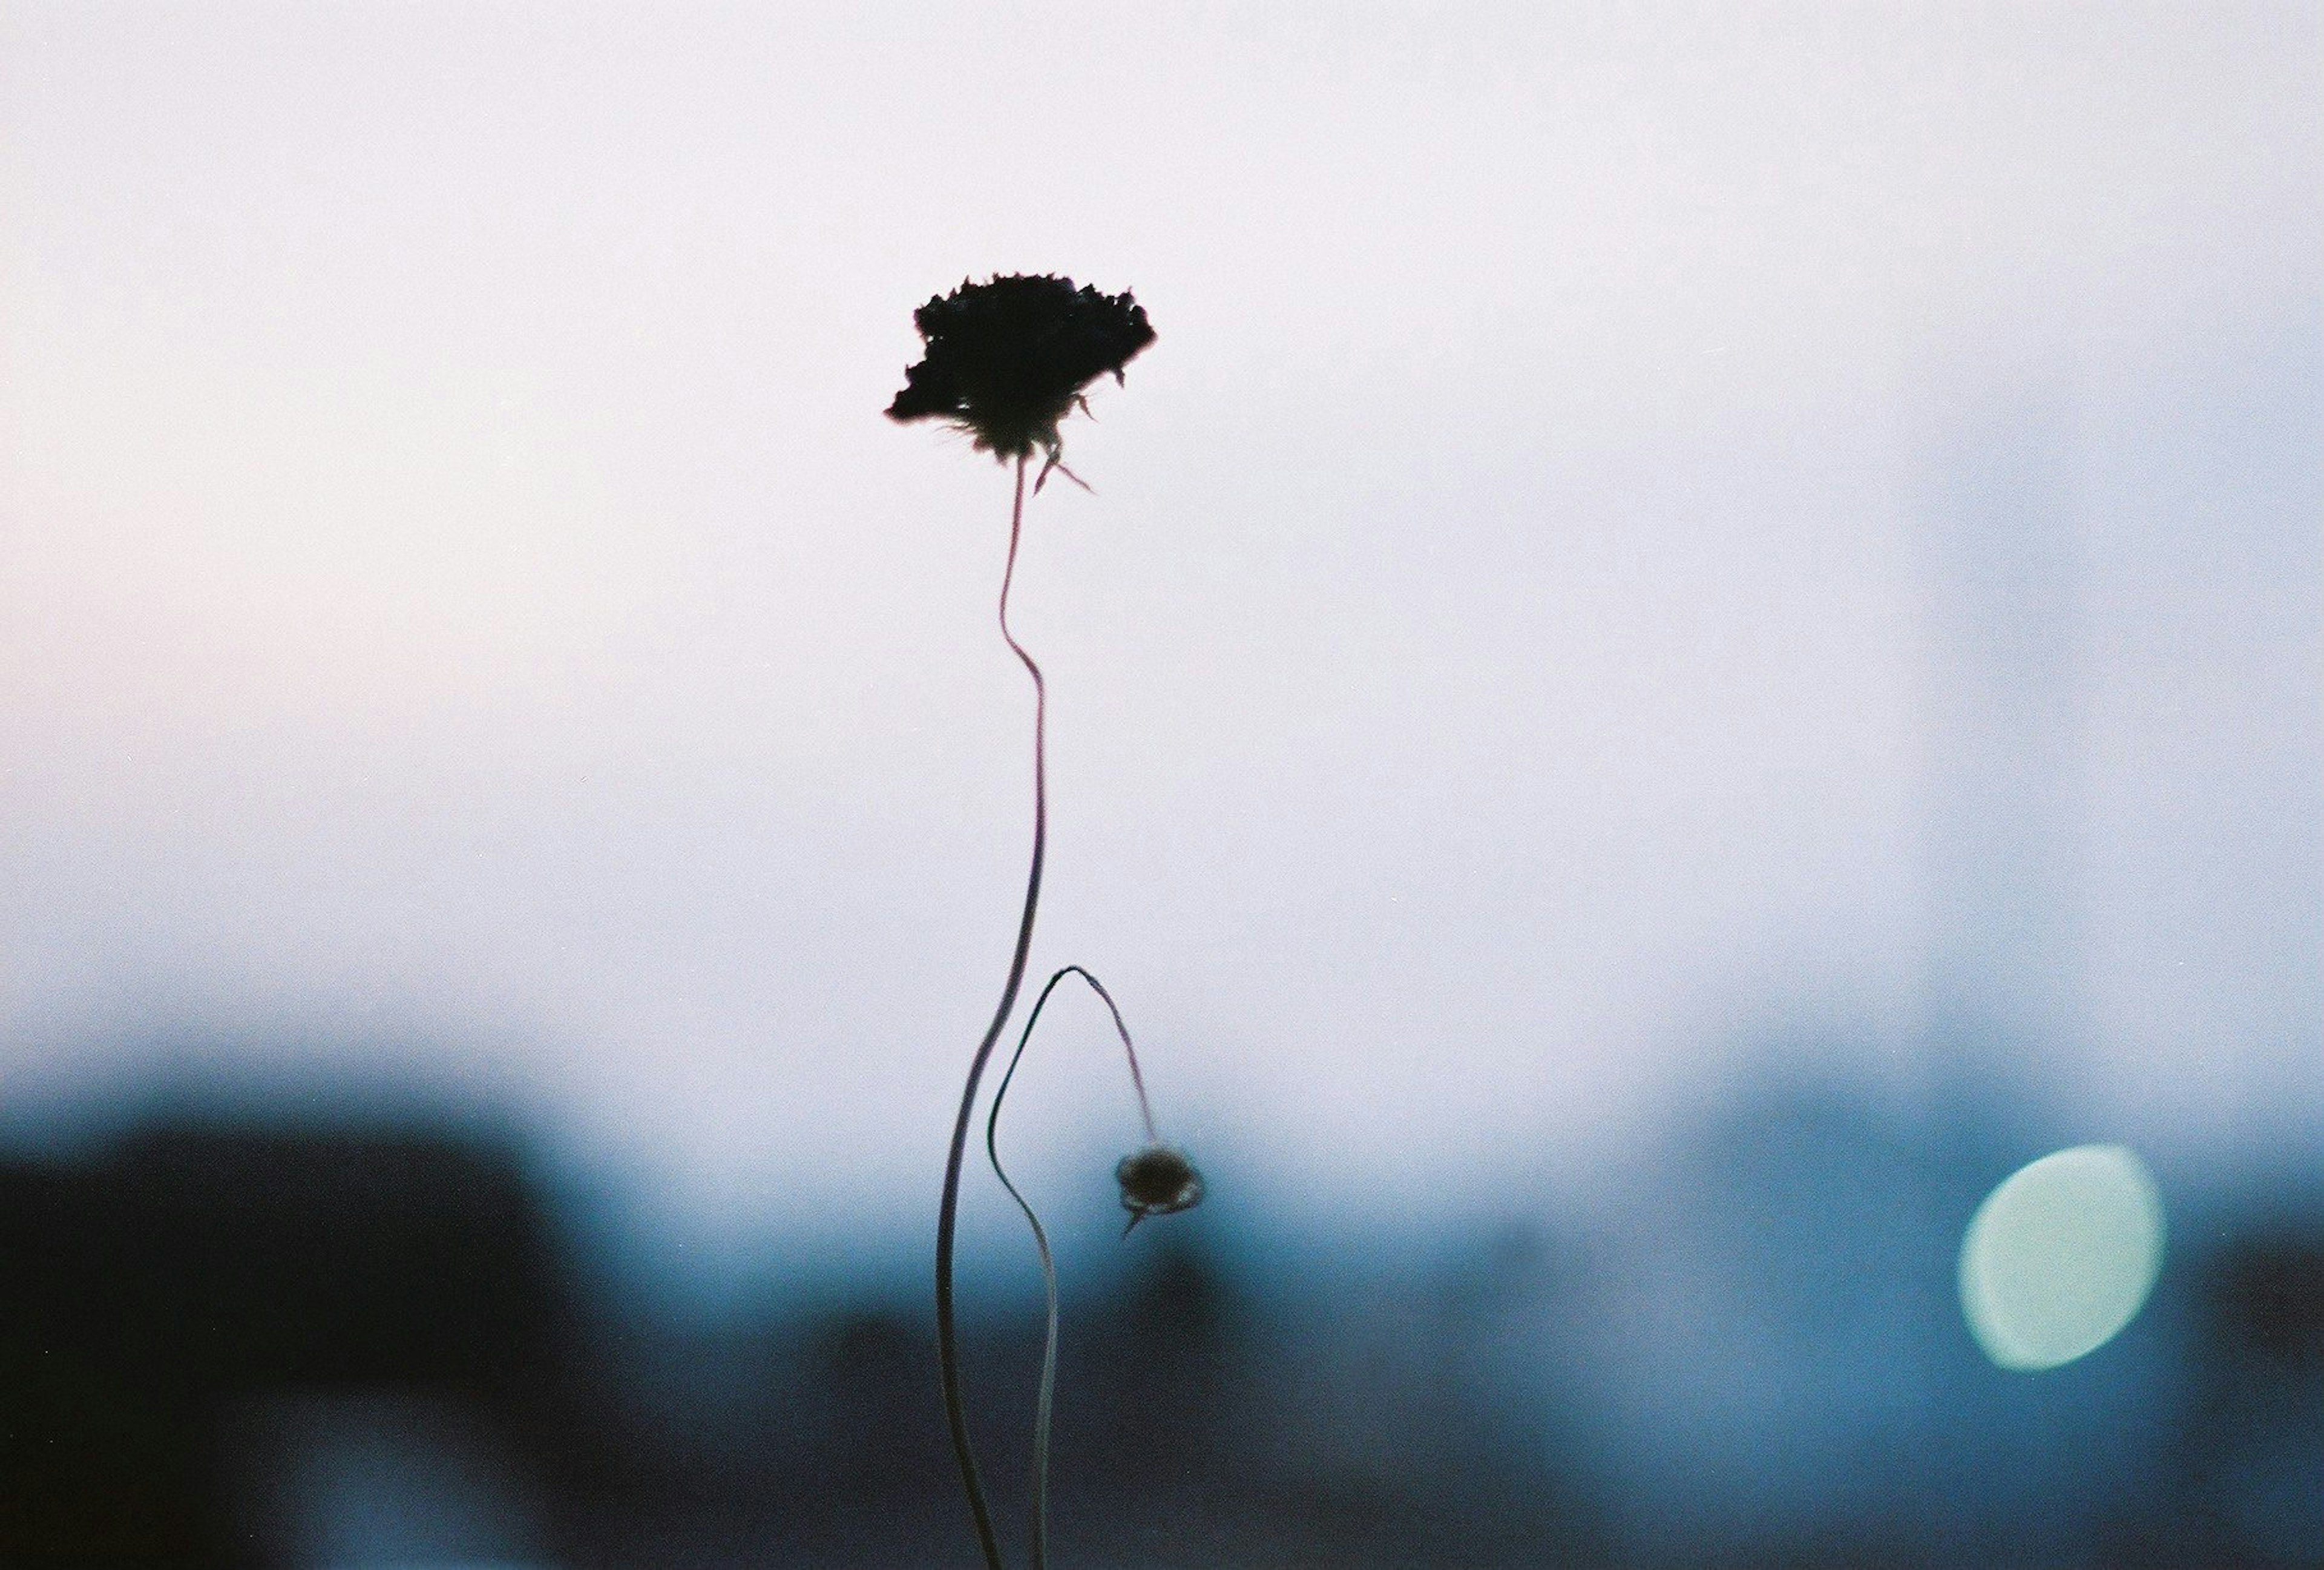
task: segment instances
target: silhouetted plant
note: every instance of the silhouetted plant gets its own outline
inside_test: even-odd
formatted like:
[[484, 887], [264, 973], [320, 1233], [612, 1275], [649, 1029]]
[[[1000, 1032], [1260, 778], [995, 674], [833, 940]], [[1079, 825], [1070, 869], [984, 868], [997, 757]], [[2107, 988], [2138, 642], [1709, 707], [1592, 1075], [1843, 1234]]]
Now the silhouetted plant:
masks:
[[[966, 1139], [981, 1079], [1021, 988], [1037, 914], [1046, 850], [1046, 685], [1041, 670], [1009, 629], [1009, 596], [1021, 537], [1028, 466], [1037, 449], [1045, 458], [1033, 487], [1037, 494], [1053, 468], [1081, 483], [1062, 463], [1061, 422], [1078, 407], [1086, 411], [1084, 390], [1102, 374], [1121, 380], [1125, 365], [1157, 336], [1130, 292], [1111, 296], [1054, 275], [1007, 275], [932, 299], [914, 315], [927, 351], [886, 412], [899, 423], [935, 418], [972, 434], [974, 447], [1015, 466], [1008, 551], [998, 607], [1001, 633], [1035, 685], [1034, 833], [1024, 904], [1001, 998], [968, 1069], [947, 1155], [936, 1239], [936, 1301], [941, 1378], [948, 1427], [988, 1570], [1002, 1570], [1003, 1559], [970, 1441], [959, 1373], [953, 1290], [957, 1209]], [[1116, 1168], [1130, 1229], [1145, 1217], [1187, 1209], [1203, 1197], [1203, 1182], [1186, 1156], [1159, 1141], [1127, 1027], [1111, 994], [1085, 969], [1071, 965], [1050, 978], [1030, 1012], [987, 1120], [987, 1149], [994, 1171], [1029, 1222], [1039, 1254], [1048, 1303], [1035, 1435], [1032, 1559], [1037, 1570], [1046, 1566], [1047, 1450], [1054, 1391], [1058, 1314], [1055, 1259], [1040, 1220], [1001, 1167], [997, 1148], [998, 1119], [1006, 1091], [1049, 994], [1067, 974], [1080, 974], [1107, 1004], [1124, 1046], [1148, 1141]]]

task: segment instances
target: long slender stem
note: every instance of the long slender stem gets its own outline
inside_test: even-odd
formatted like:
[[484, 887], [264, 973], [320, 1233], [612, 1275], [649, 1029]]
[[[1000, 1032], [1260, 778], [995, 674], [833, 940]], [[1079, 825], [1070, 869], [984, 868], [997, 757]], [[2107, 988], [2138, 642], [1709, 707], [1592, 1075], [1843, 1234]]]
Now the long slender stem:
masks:
[[1106, 1004], [1123, 1045], [1148, 1141], [1159, 1140], [1130, 1034], [1117, 1003], [1097, 978], [1080, 965], [1072, 964], [1057, 971], [1046, 984], [1029, 1011], [1018, 1045], [995, 1092], [987, 1119], [986, 1145], [992, 1169], [1023, 1214], [1034, 1235], [1041, 1264], [1047, 1300], [1046, 1336], [1037, 1403], [1033, 1463], [1032, 1570], [1046, 1570], [1047, 1558], [1047, 1511], [1049, 1443], [1053, 1417], [1059, 1320], [1057, 1276], [1049, 1239], [1036, 1212], [1005, 1171], [997, 1150], [997, 1131], [1002, 1104], [1038, 1020], [1052, 993], [1068, 975], [1079, 975]]
[[1001, 634], [1030, 675], [1036, 694], [1034, 833], [1026, 896], [1008, 976], [996, 1012], [971, 1062], [949, 1147], [936, 1239], [936, 1301], [941, 1375], [948, 1427], [988, 1570], [1005, 1570], [998, 1538], [970, 1443], [959, 1373], [954, 1299], [954, 1267], [958, 1196], [967, 1138], [981, 1077], [1018, 997], [1026, 968], [1040, 890], [1046, 845], [1045, 685], [1039, 667], [1012, 635], [1008, 623], [1008, 602], [1021, 531], [1027, 458], [1020, 455], [1016, 466], [1008, 559], [1000, 596], [999, 619]]

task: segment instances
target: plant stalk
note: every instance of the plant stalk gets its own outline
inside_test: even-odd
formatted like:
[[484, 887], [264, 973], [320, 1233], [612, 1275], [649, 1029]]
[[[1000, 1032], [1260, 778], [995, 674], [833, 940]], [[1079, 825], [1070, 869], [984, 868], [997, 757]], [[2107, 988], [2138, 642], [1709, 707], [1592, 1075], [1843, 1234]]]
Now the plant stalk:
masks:
[[1018, 997], [1026, 970], [1041, 885], [1046, 845], [1045, 683], [1039, 667], [1014, 637], [1008, 623], [1009, 596], [1020, 540], [1028, 455], [1019, 455], [1016, 466], [1008, 558], [999, 601], [999, 622], [1002, 637], [1030, 675], [1036, 694], [1034, 833], [1026, 895], [1011, 961], [998, 1008], [971, 1062], [948, 1150], [936, 1240], [936, 1300], [940, 1370], [950, 1437], [961, 1471], [987, 1570], [1005, 1570], [994, 1524], [971, 1445], [961, 1388], [954, 1298], [954, 1270], [958, 1199], [965, 1149], [981, 1078]]

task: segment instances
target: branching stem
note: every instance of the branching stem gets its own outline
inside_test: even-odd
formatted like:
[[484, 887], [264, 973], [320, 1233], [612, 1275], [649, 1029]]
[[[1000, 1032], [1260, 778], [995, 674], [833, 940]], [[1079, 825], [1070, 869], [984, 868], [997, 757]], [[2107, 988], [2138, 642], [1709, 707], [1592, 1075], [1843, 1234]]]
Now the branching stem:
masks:
[[1048, 1468], [1059, 1325], [1058, 1279], [1049, 1240], [1038, 1214], [1005, 1171], [997, 1151], [997, 1128], [1005, 1097], [1045, 1005], [1058, 984], [1069, 975], [1079, 975], [1106, 1004], [1123, 1046], [1149, 1143], [1159, 1140], [1131, 1039], [1118, 1005], [1097, 978], [1078, 965], [1063, 967], [1049, 978], [1029, 1011], [1019, 1042], [994, 1094], [987, 1120], [986, 1146], [993, 1171], [1022, 1212], [1033, 1233], [1040, 1261], [1047, 1299], [1046, 1335], [1038, 1398], [1033, 1456], [1032, 1570], [1047, 1570]]

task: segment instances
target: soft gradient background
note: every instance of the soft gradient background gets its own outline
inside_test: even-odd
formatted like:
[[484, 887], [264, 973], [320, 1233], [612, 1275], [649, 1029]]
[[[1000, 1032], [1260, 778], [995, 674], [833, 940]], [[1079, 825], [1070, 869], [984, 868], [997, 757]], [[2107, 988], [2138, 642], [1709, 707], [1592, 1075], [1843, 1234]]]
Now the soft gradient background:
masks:
[[[379, 6], [0, 5], [0, 1102], [21, 1139], [193, 1083], [372, 1085], [524, 1108], [551, 1148], [701, 1250], [873, 1230], [920, 1264], [957, 1080], [1001, 981], [1029, 831], [1029, 691], [993, 629], [1008, 481], [963, 441], [879, 417], [917, 349], [911, 308], [968, 275], [1023, 269], [1137, 291], [1162, 336], [1068, 439], [1092, 494], [1054, 486], [1030, 510], [1019, 624], [1052, 676], [1053, 873], [1035, 965], [1089, 964], [1130, 1011], [1167, 1128], [1215, 1159], [1243, 1200], [1361, 1229], [1619, 1189], [1652, 1161], [1659, 1130], [1772, 1061], [1817, 1057], [1901, 1093], [1989, 1067], [2073, 1131], [2210, 1165], [2274, 1161], [2324, 1140], [2324, 93], [2313, 5], [843, 7], [463, 4]], [[1011, 1111], [1033, 1180], [1111, 1159], [1136, 1128], [1096, 1011], [1072, 1002]], [[2015, 1047], [1962, 1070], [1961, 1021]]]

